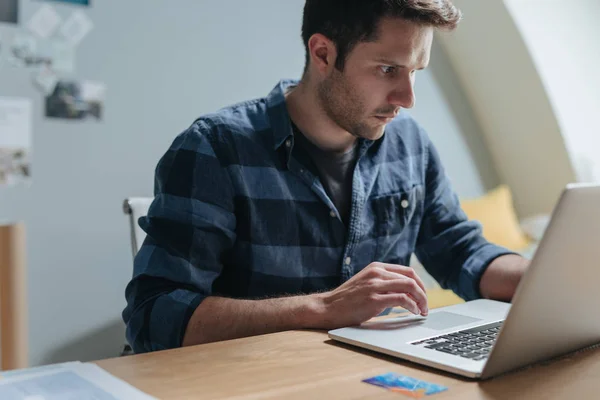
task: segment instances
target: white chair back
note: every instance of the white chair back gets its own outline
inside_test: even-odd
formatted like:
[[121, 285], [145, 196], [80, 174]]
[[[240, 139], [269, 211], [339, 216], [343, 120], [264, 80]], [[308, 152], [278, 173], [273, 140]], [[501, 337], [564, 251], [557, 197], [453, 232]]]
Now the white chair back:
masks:
[[153, 197], [132, 197], [125, 200], [123, 206], [123, 211], [129, 216], [131, 243], [132, 255], [135, 256], [141, 247], [146, 236], [145, 232], [139, 227], [138, 220], [141, 217], [147, 215], [148, 210], [153, 200]]

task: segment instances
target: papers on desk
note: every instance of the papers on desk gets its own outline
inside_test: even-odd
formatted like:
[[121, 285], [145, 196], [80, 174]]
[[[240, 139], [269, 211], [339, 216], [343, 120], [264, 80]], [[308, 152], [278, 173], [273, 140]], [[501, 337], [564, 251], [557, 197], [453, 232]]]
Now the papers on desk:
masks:
[[151, 400], [155, 398], [145, 394], [127, 383], [113, 376], [95, 364], [75, 362], [53, 365], [36, 368], [5, 372], [0, 374], [0, 399], [5, 400]]
[[74, 361], [76, 362], [71, 362], [55, 364], [45, 365], [37, 367], [18, 369], [6, 371], [0, 371], [0, 379], [9, 378], [20, 377], [48, 371], [62, 368], [69, 367], [76, 364], [82, 364], [78, 361]]

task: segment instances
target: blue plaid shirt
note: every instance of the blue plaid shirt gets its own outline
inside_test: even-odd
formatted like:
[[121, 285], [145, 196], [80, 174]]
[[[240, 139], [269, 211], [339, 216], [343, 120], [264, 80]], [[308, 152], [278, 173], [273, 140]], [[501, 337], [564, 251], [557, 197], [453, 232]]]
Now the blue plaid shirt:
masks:
[[437, 152], [424, 131], [405, 113], [387, 125], [384, 136], [377, 141], [359, 140], [359, 155], [353, 177], [350, 223], [346, 226], [300, 147], [296, 147], [284, 96], [285, 88], [297, 82], [281, 81], [267, 97], [239, 104], [200, 118], [176, 138], [156, 168], [155, 197], [148, 214], [138, 221], [148, 236], [135, 259], [133, 277], [126, 290], [127, 306], [122, 314], [127, 326], [127, 338], [136, 353], [180, 347], [189, 318], [207, 295], [249, 299], [332, 290], [374, 261], [407, 265], [413, 252], [437, 281], [466, 299], [478, 299], [480, 277], [488, 264], [497, 257], [510, 252], [484, 240], [479, 223], [468, 222], [445, 174]]

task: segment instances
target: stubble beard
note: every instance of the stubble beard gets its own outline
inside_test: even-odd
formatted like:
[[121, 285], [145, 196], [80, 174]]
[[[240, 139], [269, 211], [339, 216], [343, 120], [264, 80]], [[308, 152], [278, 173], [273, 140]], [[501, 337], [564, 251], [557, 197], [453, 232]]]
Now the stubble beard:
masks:
[[384, 126], [369, 126], [366, 122], [361, 120], [365, 115], [365, 108], [364, 104], [355, 90], [345, 79], [342, 73], [336, 70], [332, 75], [319, 84], [317, 92], [320, 105], [325, 112], [329, 119], [356, 138], [363, 138], [371, 140], [379, 139], [383, 134]]

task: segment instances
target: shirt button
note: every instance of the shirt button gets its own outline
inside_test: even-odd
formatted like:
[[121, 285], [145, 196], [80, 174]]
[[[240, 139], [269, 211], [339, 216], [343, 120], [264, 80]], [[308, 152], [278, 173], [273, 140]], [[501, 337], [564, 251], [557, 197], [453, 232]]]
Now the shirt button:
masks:
[[345, 260], [345, 264], [348, 265], [352, 264], [351, 263], [351, 258], [349, 257], [348, 256]]
[[291, 140], [289, 139], [287, 140], [286, 140], [285, 144], [287, 148], [290, 148], [291, 146]]
[[409, 207], [409, 201], [407, 200], [402, 200], [401, 203], [401, 207], [406, 209], [407, 208]]
[[333, 219], [334, 218], [336, 217], [336, 213], [332, 210], [330, 211], [330, 215]]

